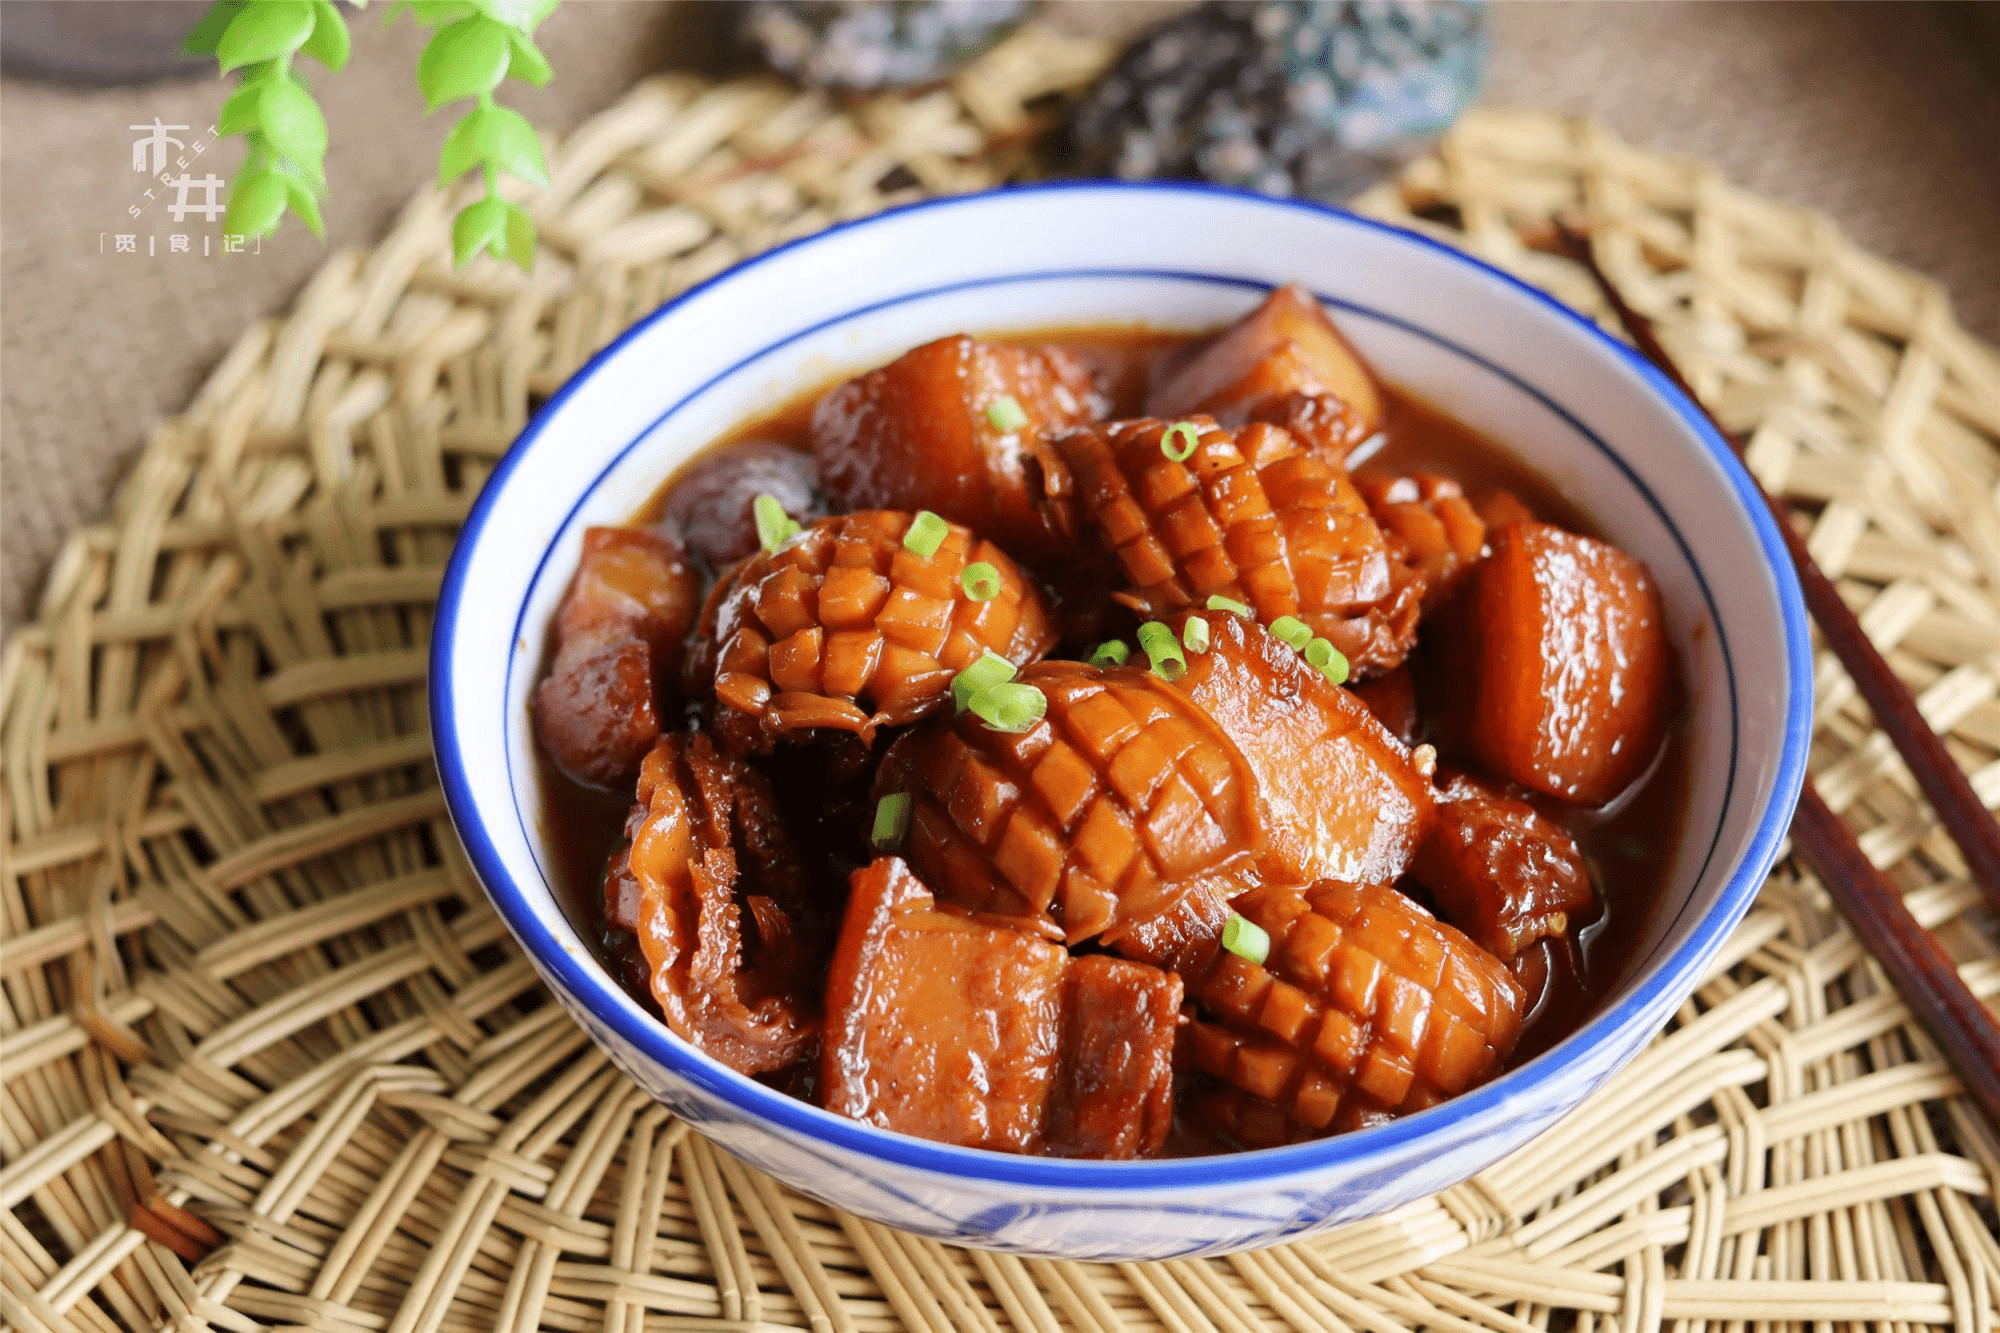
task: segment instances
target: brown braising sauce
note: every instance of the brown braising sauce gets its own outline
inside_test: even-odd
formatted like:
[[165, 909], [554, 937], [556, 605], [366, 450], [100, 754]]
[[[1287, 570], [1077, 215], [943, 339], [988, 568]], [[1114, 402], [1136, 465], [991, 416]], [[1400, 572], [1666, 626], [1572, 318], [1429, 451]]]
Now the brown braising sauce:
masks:
[[[1580, 1026], [1629, 975], [1675, 868], [1671, 860], [1689, 790], [1685, 717], [1676, 719], [1649, 776], [1609, 810], [1587, 810], [1536, 797], [1531, 803], [1574, 835], [1603, 901], [1602, 916], [1580, 933], [1581, 967], [1554, 965], [1509, 1066], [1543, 1052]], [[1473, 496], [1499, 489], [1510, 491], [1540, 519], [1582, 534], [1609, 539], [1575, 504], [1496, 442], [1427, 404], [1390, 387], [1387, 442], [1353, 469], [1356, 477], [1405, 475], [1419, 470], [1447, 475]], [[645, 1003], [644, 968], [628, 935], [605, 932], [603, 883], [607, 860], [620, 845], [631, 796], [579, 786], [537, 751], [546, 803], [543, 816], [559, 888], [572, 920], [586, 937], [599, 942], [605, 963]], [[1138, 416], [1149, 384], [1182, 357], [1199, 336], [1120, 327], [1094, 327], [1002, 336], [993, 341], [1060, 345], [1090, 360], [1112, 392], [1114, 418]], [[811, 422], [822, 388], [747, 423], [689, 462], [683, 473], [709, 454], [746, 441], [766, 441], [811, 454]], [[844, 892], [847, 871], [859, 865], [853, 844], [838, 845], [823, 835], [824, 812], [787, 804], [808, 856], [826, 867], [830, 893]], [[807, 764], [782, 752], [758, 764], [777, 781], [781, 800], [797, 799], [800, 774]], [[1163, 1153], [1181, 1155], [1228, 1150], [1200, 1134], [1177, 1128]], [[675, 474], [631, 519], [634, 525], [656, 522], [681, 474]], [[866, 818], [866, 811], [843, 810], [840, 818]], [[1419, 735], [1429, 736], [1432, 719], [1422, 718]]]

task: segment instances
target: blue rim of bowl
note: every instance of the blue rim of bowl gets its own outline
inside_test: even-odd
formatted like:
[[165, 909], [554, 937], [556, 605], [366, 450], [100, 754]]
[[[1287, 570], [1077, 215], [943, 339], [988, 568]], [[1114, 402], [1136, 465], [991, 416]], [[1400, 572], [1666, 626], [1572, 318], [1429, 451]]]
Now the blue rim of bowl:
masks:
[[[1078, 180], [1040, 183], [917, 201], [831, 226], [741, 261], [684, 291], [638, 322], [590, 359], [545, 403], [499, 461], [467, 514], [442, 580], [432, 632], [428, 688], [434, 756], [451, 820], [490, 898], [526, 952], [621, 1038], [741, 1114], [844, 1153], [883, 1158], [905, 1169], [1000, 1184], [1083, 1191], [1106, 1187], [1146, 1191], [1239, 1185], [1385, 1158], [1447, 1124], [1503, 1112], [1615, 1043], [1661, 994], [1697, 977], [1747, 910], [1776, 860], [1803, 785], [1811, 728], [1812, 663], [1802, 594], [1773, 517], [1739, 459], [1694, 404], [1642, 356], [1576, 311], [1503, 270], [1420, 233], [1310, 200], [1278, 198], [1209, 183]], [[514, 467], [569, 397], [630, 342], [708, 289], [797, 248], [906, 215], [1026, 195], [1088, 193], [1176, 193], [1309, 213], [1435, 252], [1540, 305], [1608, 350], [1665, 402], [1718, 463], [1759, 542], [1781, 609], [1786, 650], [1787, 712], [1772, 798], [1711, 911], [1623, 1000], [1527, 1063], [1434, 1108], [1370, 1129], [1280, 1148], [1198, 1158], [1100, 1162], [1016, 1156], [931, 1142], [852, 1121], [773, 1090], [674, 1040], [662, 1022], [636, 1009], [601, 966], [581, 963], [542, 923], [482, 826], [450, 720], [456, 715], [449, 666], [467, 566], [486, 518]]]

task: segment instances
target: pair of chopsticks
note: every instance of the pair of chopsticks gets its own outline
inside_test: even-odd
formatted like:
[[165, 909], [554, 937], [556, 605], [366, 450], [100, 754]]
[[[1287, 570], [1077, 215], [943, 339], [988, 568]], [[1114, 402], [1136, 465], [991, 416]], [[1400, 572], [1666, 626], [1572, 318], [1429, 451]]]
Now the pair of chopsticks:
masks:
[[[1851, 830], [1825, 803], [1808, 776], [1791, 831], [1795, 849], [1809, 863], [1900, 995], [1940, 1048], [1991, 1128], [2000, 1133], [2000, 1022], [1967, 987], [1943, 945], [1911, 914], [1900, 892], [1866, 856]], [[1984, 806], [1938, 734], [1925, 722], [1911, 693], [1878, 652], [1832, 582], [1816, 565], [1785, 506], [1758, 486], [1773, 513], [1802, 586], [1809, 611], [1963, 855], [1971, 877], [1995, 909], [2000, 912], [2000, 822]], [[1556, 231], [1564, 254], [1586, 268], [1637, 348], [1678, 386], [1740, 455], [1745, 442], [1724, 428], [1702, 402], [1654, 334], [1650, 322], [1629, 305], [1597, 261], [1588, 237], [1558, 222]]]

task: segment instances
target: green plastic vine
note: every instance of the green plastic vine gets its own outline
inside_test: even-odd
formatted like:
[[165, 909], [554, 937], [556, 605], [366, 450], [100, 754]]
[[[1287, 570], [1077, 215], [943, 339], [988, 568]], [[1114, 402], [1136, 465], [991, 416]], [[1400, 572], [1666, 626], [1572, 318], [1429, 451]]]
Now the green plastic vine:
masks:
[[[247, 154], [232, 183], [223, 230], [244, 236], [275, 231], [288, 208], [318, 237], [324, 234], [317, 198], [326, 190], [323, 165], [329, 135], [324, 115], [293, 67], [296, 55], [305, 54], [336, 73], [348, 60], [351, 43], [345, 21], [331, 0], [217, 0], [184, 43], [189, 53], [212, 54], [222, 74], [238, 73], [238, 88], [225, 102], [216, 125], [220, 134], [244, 136]], [[454, 262], [461, 266], [482, 249], [527, 269], [533, 262], [537, 230], [524, 208], [499, 196], [500, 174], [546, 186], [546, 165], [538, 138], [523, 116], [494, 102], [494, 91], [509, 74], [538, 87], [551, 77], [550, 65], [533, 41], [534, 30], [560, 0], [405, 0], [390, 10], [389, 20], [406, 11], [435, 30], [418, 63], [417, 78], [429, 110], [470, 98], [476, 103], [451, 129], [439, 155], [440, 188], [476, 168], [484, 174], [485, 195], [459, 212], [453, 227]]]

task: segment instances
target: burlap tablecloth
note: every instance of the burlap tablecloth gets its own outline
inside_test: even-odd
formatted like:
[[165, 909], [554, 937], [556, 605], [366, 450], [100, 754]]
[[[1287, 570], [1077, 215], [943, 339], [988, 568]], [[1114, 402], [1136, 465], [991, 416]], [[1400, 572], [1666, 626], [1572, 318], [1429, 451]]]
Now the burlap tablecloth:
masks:
[[[1950, 290], [1962, 321], [1988, 338], [2000, 336], [2000, 259], [1993, 243], [2000, 187], [1989, 153], [2000, 132], [2000, 62], [1973, 5], [1539, 4], [1501, 5], [1488, 100], [1584, 112], [1636, 143], [1712, 160], [1741, 185], [1825, 209], [1866, 246], [1932, 274]], [[113, 240], [136, 193], [129, 124], [208, 124], [223, 90], [210, 80], [91, 92], [10, 79], [0, 85], [0, 627], [22, 621], [63, 534], [103, 511], [114, 484], [151, 427], [180, 404], [247, 322], [281, 308], [326, 251], [296, 226], [249, 256], [116, 254]], [[368, 245], [399, 203], [430, 172], [448, 117], [425, 119], [412, 75], [420, 33], [406, 22], [385, 30], [372, 11], [356, 22], [355, 59], [341, 76], [319, 80], [333, 135], [326, 214], [331, 246]], [[714, 63], [713, 11], [695, 17], [665, 4], [572, 0], [543, 29], [543, 44], [559, 74], [546, 90], [509, 90], [507, 99], [549, 131], [564, 133], [651, 68]], [[1160, 5], [1070, 1], [1066, 23], [1127, 27]], [[225, 176], [239, 150], [225, 144], [212, 160]]]

